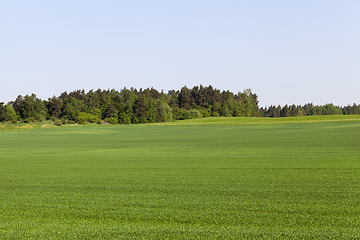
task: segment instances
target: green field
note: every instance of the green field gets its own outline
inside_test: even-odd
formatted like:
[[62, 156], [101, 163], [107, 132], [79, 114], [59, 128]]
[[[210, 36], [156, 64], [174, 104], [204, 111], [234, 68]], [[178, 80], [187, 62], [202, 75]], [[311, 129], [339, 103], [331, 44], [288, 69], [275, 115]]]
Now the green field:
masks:
[[171, 123], [145, 125], [102, 125], [68, 126], [36, 129], [0, 131], [0, 239], [7, 239], [140, 239], [335, 239], [360, 239], [360, 118], [348, 116], [324, 116], [317, 118], [313, 117], [280, 119], [248, 118], [228, 118], [191, 120]]

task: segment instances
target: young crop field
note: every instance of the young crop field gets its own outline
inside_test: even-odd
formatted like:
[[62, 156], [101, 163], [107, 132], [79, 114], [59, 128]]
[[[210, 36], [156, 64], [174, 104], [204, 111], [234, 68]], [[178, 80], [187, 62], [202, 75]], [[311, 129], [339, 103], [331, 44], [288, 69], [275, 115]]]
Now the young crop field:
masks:
[[68, 126], [22, 130], [0, 131], [0, 238], [9, 239], [218, 239], [360, 239], [360, 117], [329, 117], [291, 118], [285, 120], [229, 118], [191, 120], [181, 122], [146, 125], [104, 125]]

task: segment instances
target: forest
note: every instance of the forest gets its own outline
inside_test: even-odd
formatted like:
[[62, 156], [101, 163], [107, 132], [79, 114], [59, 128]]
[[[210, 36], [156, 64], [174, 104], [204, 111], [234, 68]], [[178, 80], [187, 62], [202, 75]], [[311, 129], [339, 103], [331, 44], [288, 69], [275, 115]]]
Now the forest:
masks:
[[341, 115], [360, 114], [360, 105], [355, 104], [341, 107], [330, 104], [317, 106], [311, 103], [300, 105], [271, 106], [267, 108], [258, 108], [258, 96], [249, 89], [235, 94], [229, 91], [220, 91], [210, 85], [206, 87], [201, 85], [190, 88], [185, 86], [178, 90], [171, 90], [167, 93], [151, 88], [142, 89], [126, 88], [119, 91], [114, 89], [90, 91], [79, 90], [61, 93], [59, 97], [54, 96], [45, 100], [41, 100], [34, 94], [23, 96], [19, 95], [15, 100], [8, 103], [0, 102], [0, 122], [23, 123], [44, 121], [49, 120], [57, 125], [78, 123], [83, 124], [87, 122], [97, 123], [124, 124], [152, 123], [195, 118], [224, 116], [225, 117], [287, 117], [317, 115]]

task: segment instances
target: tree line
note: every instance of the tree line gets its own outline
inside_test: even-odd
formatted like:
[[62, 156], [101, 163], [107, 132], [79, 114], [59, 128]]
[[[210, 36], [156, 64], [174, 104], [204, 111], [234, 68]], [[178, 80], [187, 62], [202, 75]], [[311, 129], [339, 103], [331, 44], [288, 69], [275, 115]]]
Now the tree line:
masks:
[[220, 91], [210, 85], [206, 87], [199, 85], [190, 89], [185, 86], [178, 90], [171, 90], [166, 93], [160, 92], [153, 88], [140, 89], [126, 88], [119, 91], [114, 89], [90, 91], [78, 90], [69, 93], [63, 92], [58, 97], [54, 96], [45, 100], [41, 100], [34, 94], [23, 96], [19, 95], [15, 100], [5, 104], [0, 102], [0, 122], [38, 122], [50, 120], [59, 125], [64, 124], [94, 122], [92, 123], [130, 124], [162, 122], [185, 119], [222, 116], [227, 117], [280, 117], [341, 114], [360, 114], [360, 105], [341, 107], [330, 104], [319, 106], [311, 104], [297, 105], [274, 106], [259, 108], [258, 103], [258, 96], [249, 89], [235, 94], [229, 91]]
[[300, 105], [286, 105], [282, 107], [280, 105], [276, 106], [272, 106], [258, 109], [262, 117], [290, 117], [301, 116], [322, 115], [360, 115], [360, 105], [355, 104], [346, 106], [345, 107], [335, 106], [332, 103], [324, 105], [314, 105], [313, 103], [309, 103], [302, 106]]
[[55, 124], [59, 124], [94, 122], [99, 123], [107, 122], [113, 124], [129, 124], [163, 122], [176, 120], [196, 118], [216, 116], [228, 116], [240, 117], [261, 116], [259, 111], [257, 94], [252, 93], [250, 89], [235, 94], [229, 91], [221, 91], [215, 88], [210, 85], [206, 87], [199, 85], [190, 89], [185, 86], [178, 90], [170, 90], [168, 93], [160, 92], [153, 88], [142, 89], [138, 90], [133, 88], [129, 89], [125, 88], [119, 91], [114, 89], [108, 90], [90, 90], [88, 93], [83, 90], [77, 90], [69, 93], [63, 92], [58, 97], [54, 96], [45, 100], [41, 100], [34, 94], [23, 96], [19, 95], [15, 100], [8, 103], [9, 104], [0, 103], [0, 122], [30, 122], [52, 120]]

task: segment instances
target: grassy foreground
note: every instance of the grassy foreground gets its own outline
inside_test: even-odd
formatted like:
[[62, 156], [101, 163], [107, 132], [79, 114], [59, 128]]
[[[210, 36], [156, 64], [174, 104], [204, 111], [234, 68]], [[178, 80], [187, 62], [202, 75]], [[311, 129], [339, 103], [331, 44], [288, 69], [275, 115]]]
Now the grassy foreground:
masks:
[[242, 238], [265, 239], [319, 239], [323, 238], [346, 239], [360, 239], [360, 121], [340, 121], [283, 124], [223, 125], [191, 125], [186, 126], [100, 125], [77, 126], [0, 132], [0, 236], [4, 239], [105, 239], [141, 238], [148, 239], [237, 239]]

